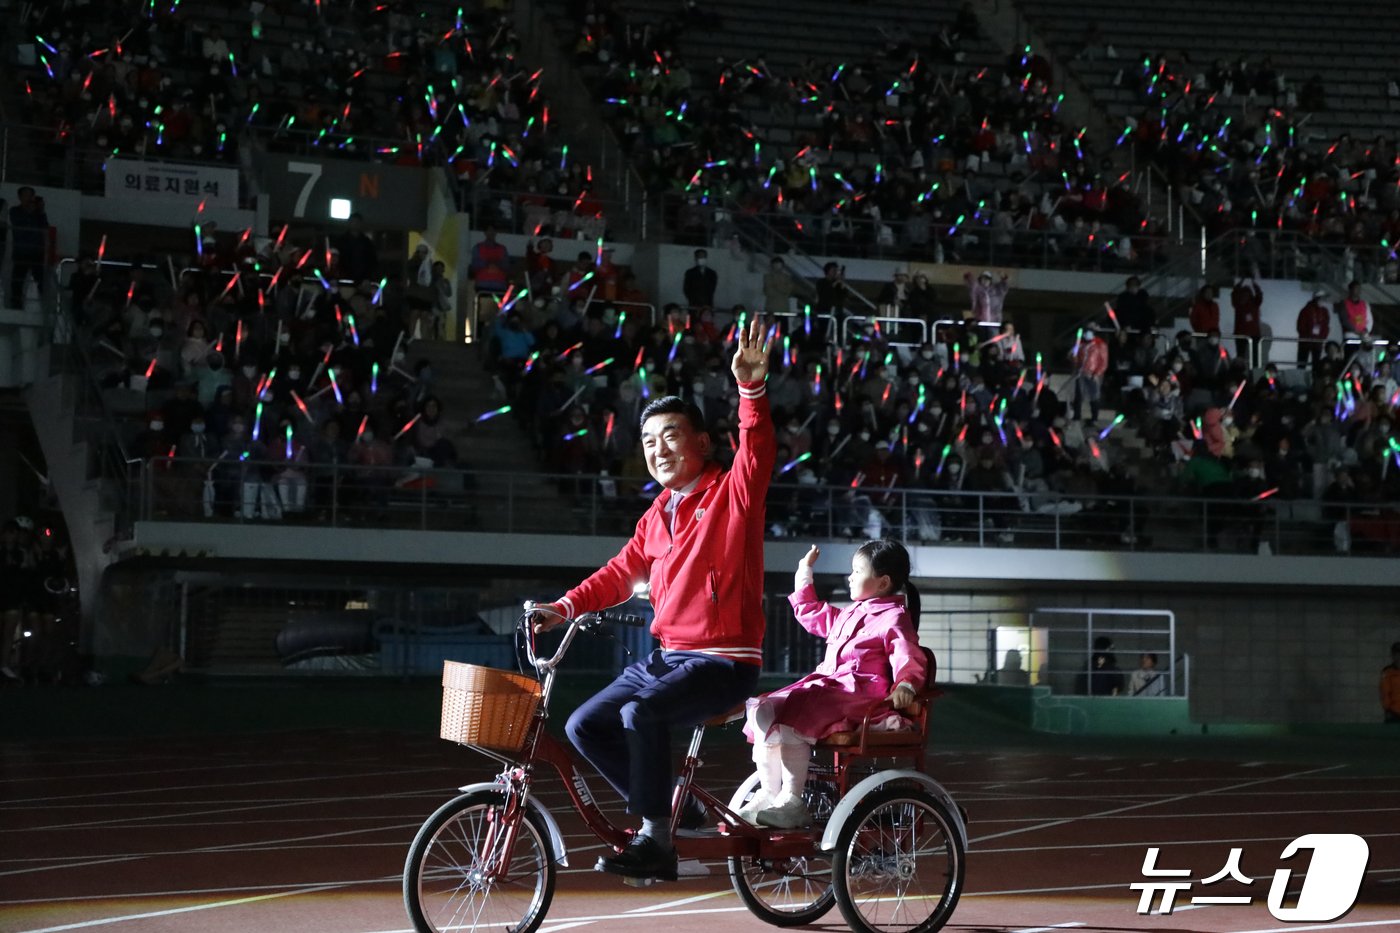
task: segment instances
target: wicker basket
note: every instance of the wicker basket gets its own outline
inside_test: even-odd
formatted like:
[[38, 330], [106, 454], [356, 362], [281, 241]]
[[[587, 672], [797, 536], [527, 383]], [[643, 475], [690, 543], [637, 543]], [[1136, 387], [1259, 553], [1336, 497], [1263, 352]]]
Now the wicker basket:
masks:
[[449, 741], [506, 753], [515, 753], [521, 749], [541, 699], [540, 686], [534, 679], [520, 674], [472, 664], [444, 661], [443, 692], [440, 737]]

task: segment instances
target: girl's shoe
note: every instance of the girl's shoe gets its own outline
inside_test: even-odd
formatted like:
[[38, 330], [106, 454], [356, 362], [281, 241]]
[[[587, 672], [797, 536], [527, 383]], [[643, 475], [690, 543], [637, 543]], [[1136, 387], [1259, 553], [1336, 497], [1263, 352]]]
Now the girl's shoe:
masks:
[[780, 795], [770, 806], [757, 813], [757, 821], [759, 825], [783, 829], [794, 829], [804, 827], [810, 823], [810, 817], [801, 798], [794, 795]]
[[761, 812], [771, 807], [773, 800], [761, 789], [756, 789], [753, 795], [746, 804], [736, 811], [740, 819], [752, 825], [759, 825], [758, 817]]

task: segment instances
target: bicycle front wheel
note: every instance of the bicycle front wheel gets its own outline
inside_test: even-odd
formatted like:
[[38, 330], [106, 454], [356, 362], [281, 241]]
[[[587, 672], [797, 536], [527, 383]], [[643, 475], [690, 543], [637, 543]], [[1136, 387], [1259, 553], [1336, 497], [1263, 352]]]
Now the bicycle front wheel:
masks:
[[965, 870], [965, 851], [952, 818], [942, 803], [919, 789], [895, 788], [876, 792], [856, 805], [839, 830], [833, 861], [836, 901], [844, 918], [855, 933], [934, 933], [948, 921], [961, 894]]
[[504, 821], [505, 794], [494, 791], [476, 791], [447, 802], [424, 823], [411, 845], [404, 872], [403, 893], [408, 915], [418, 933], [489, 930], [493, 933], [533, 933], [543, 921], [555, 891], [556, 871], [547, 830], [536, 813], [527, 809], [522, 813], [508, 867], [501, 860], [507, 828]]

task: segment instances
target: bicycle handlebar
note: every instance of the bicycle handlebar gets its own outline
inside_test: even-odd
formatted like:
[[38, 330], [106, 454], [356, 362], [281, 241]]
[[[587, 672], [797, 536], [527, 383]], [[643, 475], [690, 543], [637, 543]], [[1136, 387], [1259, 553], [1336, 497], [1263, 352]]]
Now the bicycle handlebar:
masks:
[[608, 623], [633, 626], [645, 626], [649, 621], [643, 616], [627, 613], [617, 613], [606, 610], [598, 612], [584, 613], [572, 619], [565, 619], [568, 627], [558, 648], [548, 659], [541, 658], [535, 651], [535, 632], [531, 620], [535, 613], [544, 613], [564, 618], [563, 615], [527, 599], [519, 624], [524, 628], [527, 656], [532, 667], [541, 675], [557, 667], [579, 631], [590, 631]]

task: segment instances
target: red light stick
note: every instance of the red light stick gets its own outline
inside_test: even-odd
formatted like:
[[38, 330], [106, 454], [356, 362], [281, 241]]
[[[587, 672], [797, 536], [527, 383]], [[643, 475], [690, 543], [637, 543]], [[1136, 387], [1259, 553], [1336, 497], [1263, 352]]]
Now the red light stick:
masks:
[[[293, 400], [297, 406], [310, 423], [315, 424], [314, 420], [307, 406], [297, 393], [293, 390], [291, 394]], [[288, 430], [290, 431], [290, 426]]]
[[421, 413], [416, 415], [400, 429], [394, 437], [395, 441], [413, 427], [421, 417]]

